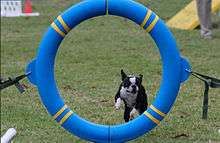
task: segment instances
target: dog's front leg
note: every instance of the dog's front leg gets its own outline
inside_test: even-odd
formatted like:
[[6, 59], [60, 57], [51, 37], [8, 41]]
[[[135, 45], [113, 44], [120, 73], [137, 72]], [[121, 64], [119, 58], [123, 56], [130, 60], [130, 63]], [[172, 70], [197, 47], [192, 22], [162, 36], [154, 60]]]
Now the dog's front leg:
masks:
[[130, 118], [130, 113], [132, 109], [133, 108], [130, 108], [125, 105], [124, 118], [125, 122], [128, 122]]
[[115, 96], [115, 107], [117, 111], [120, 107], [121, 103], [120, 93], [119, 90]]
[[120, 109], [121, 103], [121, 98], [118, 98], [116, 101], [115, 106], [116, 110]]

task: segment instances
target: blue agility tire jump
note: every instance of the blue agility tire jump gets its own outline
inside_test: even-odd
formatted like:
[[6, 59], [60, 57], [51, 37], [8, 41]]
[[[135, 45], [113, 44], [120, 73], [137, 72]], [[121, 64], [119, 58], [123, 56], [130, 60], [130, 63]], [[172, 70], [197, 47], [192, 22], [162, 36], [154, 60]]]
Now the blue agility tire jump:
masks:
[[[26, 72], [32, 72], [28, 77], [30, 81], [38, 87], [39, 93], [42, 101], [46, 108], [53, 118], [55, 120], [66, 130], [79, 137], [86, 140], [96, 142], [107, 142], [115, 143], [128, 141], [136, 138], [148, 132], [158, 125], [161, 120], [167, 115], [176, 99], [181, 83], [189, 78], [189, 73], [185, 72], [185, 69], [190, 69], [190, 65], [185, 59], [181, 57], [174, 38], [169, 30], [164, 23], [154, 12], [140, 4], [131, 0], [86, 0], [71, 7], [62, 14], [51, 24], [43, 38], [38, 50], [37, 56], [27, 67]], [[101, 125], [93, 123], [81, 118], [70, 109], [65, 103], [59, 93], [54, 76], [54, 67], [55, 57], [60, 44], [69, 31], [82, 22], [90, 18], [100, 16], [106, 15], [108, 14], [127, 18], [144, 28], [144, 30], [150, 34], [159, 49], [162, 61], [162, 68], [163, 68], [161, 85], [154, 101], [144, 113], [135, 119], [125, 124], [109, 126], [110, 125]]]

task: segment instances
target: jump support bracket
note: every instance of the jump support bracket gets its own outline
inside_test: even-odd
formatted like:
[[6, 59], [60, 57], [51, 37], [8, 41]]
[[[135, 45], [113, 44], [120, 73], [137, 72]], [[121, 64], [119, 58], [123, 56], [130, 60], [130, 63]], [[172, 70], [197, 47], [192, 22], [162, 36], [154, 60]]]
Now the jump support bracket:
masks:
[[13, 85], [15, 85], [17, 89], [18, 89], [20, 93], [23, 93], [25, 91], [25, 87], [21, 84], [18, 82], [23, 79], [32, 73], [30, 72], [25, 74], [12, 78], [10, 77], [9, 76], [8, 80], [3, 80], [1, 77], [0, 84], [0, 90], [2, 90]]
[[202, 110], [203, 108], [202, 115], [202, 119], [207, 119], [208, 115], [208, 101], [209, 97], [208, 94], [210, 88], [220, 88], [220, 79], [215, 78], [205, 75], [195, 72], [191, 71], [188, 70], [187, 72], [191, 73], [193, 76], [199, 79], [204, 82], [205, 90], [204, 89], [203, 105]]

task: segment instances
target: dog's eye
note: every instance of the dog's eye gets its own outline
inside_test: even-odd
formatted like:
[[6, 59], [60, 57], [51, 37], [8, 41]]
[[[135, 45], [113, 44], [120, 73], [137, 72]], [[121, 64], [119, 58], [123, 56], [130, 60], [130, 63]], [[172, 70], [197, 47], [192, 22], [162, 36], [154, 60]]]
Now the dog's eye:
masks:
[[137, 79], [136, 82], [139, 86], [141, 83], [140, 79]]
[[128, 82], [124, 82], [123, 85], [125, 87], [129, 87], [129, 83]]

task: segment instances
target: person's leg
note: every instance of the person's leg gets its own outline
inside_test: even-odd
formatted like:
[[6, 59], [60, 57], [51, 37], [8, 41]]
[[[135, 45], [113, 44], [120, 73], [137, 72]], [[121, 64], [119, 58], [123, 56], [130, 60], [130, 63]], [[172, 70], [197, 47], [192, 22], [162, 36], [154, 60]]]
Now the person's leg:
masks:
[[201, 31], [201, 35], [203, 38], [207, 38], [210, 39], [212, 34], [211, 29], [212, 26], [211, 21], [211, 0], [199, 0], [195, 1], [197, 2], [197, 8], [200, 24], [201, 29], [200, 33]]

